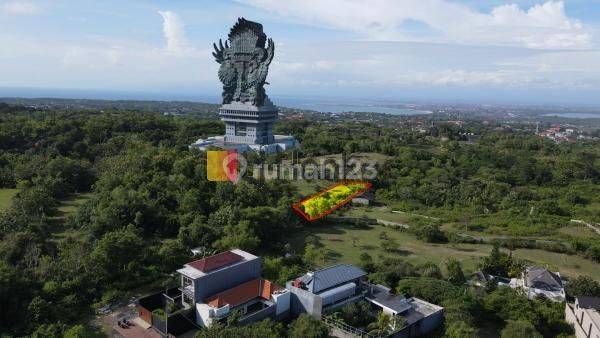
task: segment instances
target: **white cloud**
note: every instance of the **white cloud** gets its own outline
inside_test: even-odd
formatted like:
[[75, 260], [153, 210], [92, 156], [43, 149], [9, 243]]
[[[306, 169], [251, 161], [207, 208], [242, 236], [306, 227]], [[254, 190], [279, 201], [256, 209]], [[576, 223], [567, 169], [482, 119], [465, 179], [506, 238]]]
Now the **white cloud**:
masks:
[[[464, 46], [459, 47], [445, 44], [430, 44], [399, 42], [331, 42], [316, 44], [284, 47], [287, 57], [281, 57], [273, 63], [269, 81], [274, 85], [293, 88], [315, 80], [314, 86], [325, 88], [357, 87], [379, 89], [384, 93], [397, 88], [415, 87], [422, 88], [510, 88], [522, 90], [535, 89], [563, 89], [600, 88], [600, 63], [597, 62], [600, 52], [595, 50], [566, 51], [552, 50], [535, 50], [521, 47], [517, 48]], [[333, 50], [336, 53], [323, 53], [314, 51]]]
[[160, 14], [163, 20], [163, 29], [164, 37], [166, 41], [166, 45], [165, 50], [171, 53], [176, 54], [181, 54], [185, 52], [190, 50], [189, 44], [185, 35], [184, 26], [182, 21], [177, 14], [171, 11], [159, 11], [158, 13]]
[[1, 4], [0, 5], [0, 13], [12, 15], [33, 15], [37, 14], [41, 12], [41, 8], [37, 5], [33, 3], [26, 1], [13, 1]]
[[[366, 40], [422, 41], [493, 45], [515, 45], [536, 48], [575, 48], [590, 47], [593, 36], [580, 21], [568, 17], [565, 11], [564, 2], [551, 0], [544, 3], [535, 5], [526, 10], [522, 9], [516, 5], [503, 5], [496, 7], [489, 13], [478, 12], [466, 6], [445, 0], [371, 0], [367, 1], [345, 0], [290, 0], [286, 1], [272, 0], [237, 0], [244, 3], [297, 20], [303, 23], [356, 32]], [[409, 21], [421, 23], [437, 34], [429, 35], [419, 35], [403, 29], [402, 24]]]

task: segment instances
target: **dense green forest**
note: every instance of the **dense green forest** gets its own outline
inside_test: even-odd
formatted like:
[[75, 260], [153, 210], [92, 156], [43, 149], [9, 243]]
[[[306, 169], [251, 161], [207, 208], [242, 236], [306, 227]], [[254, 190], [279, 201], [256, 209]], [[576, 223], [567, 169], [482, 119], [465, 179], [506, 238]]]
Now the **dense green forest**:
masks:
[[[281, 283], [314, 267], [310, 250], [286, 255], [290, 250], [286, 234], [302, 227], [326, 226], [325, 222], [306, 224], [289, 208], [301, 196], [293, 182], [244, 179], [239, 184], [207, 182], [204, 154], [187, 147], [195, 139], [225, 132], [222, 122], [133, 111], [107, 110], [103, 112], [39, 111], [0, 104], [0, 189], [19, 189], [0, 219], [0, 330], [3, 336], [68, 337], [91, 336], [86, 322], [97, 307], [112, 302], [130, 291], [163, 287], [174, 270], [190, 259], [190, 249], [198, 246], [222, 251], [236, 246], [263, 256], [264, 276]], [[368, 124], [323, 125], [304, 120], [282, 121], [277, 125], [278, 132], [294, 134], [302, 143], [301, 156], [364, 152], [381, 153], [391, 157], [379, 167], [379, 178], [374, 181], [377, 199], [408, 211], [427, 211], [468, 229], [511, 236], [554, 235], [573, 218], [600, 223], [600, 148], [598, 143], [555, 144], [531, 134], [497, 130], [474, 121], [464, 127], [440, 126], [440, 132], [448, 137], [447, 142], [410, 130], [384, 129]], [[508, 289], [491, 287], [483, 291], [468, 289], [458, 261], [441, 268], [434, 264], [412, 265], [401, 258], [387, 259], [365, 255], [361, 264], [374, 280], [407, 294], [446, 306], [446, 325], [436, 334], [452, 337], [470, 337], [496, 321], [501, 329], [529, 332], [546, 337], [567, 336], [571, 331], [562, 320], [564, 305], [541, 300], [530, 302]], [[287, 325], [267, 321], [247, 327], [214, 328], [199, 332], [202, 337], [232, 336], [265, 337], [325, 337], [327, 332], [310, 318], [302, 317]], [[574, 237], [549, 250], [562, 250], [600, 262], [600, 239]], [[497, 247], [482, 264], [482, 268], [508, 270], [520, 265]], [[568, 294], [600, 294], [598, 282], [584, 276], [570, 282]], [[448, 235], [434, 222], [425, 224], [418, 235], [425, 240], [448, 240]], [[86, 195], [74, 212], [61, 218], [61, 200]], [[275, 161], [286, 154], [251, 156], [248, 161]], [[468, 131], [482, 135], [476, 142], [465, 141], [461, 133]], [[500, 246], [529, 245], [521, 242], [504, 243]]]

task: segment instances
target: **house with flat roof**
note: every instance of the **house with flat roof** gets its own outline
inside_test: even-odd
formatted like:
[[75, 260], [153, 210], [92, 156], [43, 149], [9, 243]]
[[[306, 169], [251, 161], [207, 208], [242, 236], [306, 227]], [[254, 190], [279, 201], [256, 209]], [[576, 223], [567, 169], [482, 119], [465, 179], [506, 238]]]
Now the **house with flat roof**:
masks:
[[233, 249], [212, 256], [196, 260], [186, 264], [181, 269], [177, 270], [181, 278], [181, 297], [183, 305], [195, 309], [195, 318], [197, 325], [206, 327], [211, 325], [214, 321], [222, 322], [233, 313], [238, 311], [242, 316], [239, 323], [243, 324], [261, 320], [268, 317], [277, 318], [286, 316], [289, 310], [289, 291], [267, 280], [261, 278], [261, 262], [260, 258], [242, 250]]
[[443, 318], [443, 308], [414, 297], [409, 298], [393, 294], [389, 288], [381, 285], [374, 285], [367, 282], [366, 277], [366, 272], [359, 268], [348, 264], [341, 264], [308, 273], [285, 284], [286, 288], [291, 292], [290, 307], [291, 314], [296, 316], [302, 313], [307, 313], [318, 319], [322, 319], [335, 330], [341, 330], [339, 333], [349, 337], [364, 334], [359, 328], [337, 327], [339, 323], [335, 323], [327, 319], [327, 315], [346, 305], [366, 300], [374, 313], [382, 312], [392, 316], [400, 316], [404, 318], [405, 326], [397, 330], [391, 337], [416, 337], [430, 332], [441, 325]]
[[565, 320], [574, 327], [576, 338], [600, 338], [600, 297], [581, 296], [576, 298], [574, 304], [566, 303], [565, 310]]
[[287, 316], [289, 312], [290, 292], [286, 289], [261, 277], [261, 261], [259, 257], [238, 249], [233, 249], [224, 252], [190, 262], [177, 271], [180, 276], [180, 286], [163, 292], [141, 298], [138, 302], [138, 310], [141, 318], [161, 332], [167, 332], [172, 333], [172, 322], [176, 323], [178, 319], [182, 322], [187, 322], [198, 328], [207, 327], [216, 322], [225, 322], [228, 317], [235, 313], [240, 315], [238, 324], [246, 324], [268, 318], [279, 319]]
[[522, 274], [521, 278], [511, 281], [511, 287], [522, 288], [530, 300], [539, 297], [544, 297], [551, 300], [561, 302], [565, 300], [564, 284], [558, 272], [552, 272], [545, 268], [537, 267], [528, 267]]
[[403, 328], [393, 334], [392, 337], [416, 337], [427, 334], [440, 326], [443, 320], [443, 307], [430, 303], [415, 297], [405, 298], [404, 296], [392, 294], [390, 289], [381, 285], [371, 285], [368, 293], [366, 294], [365, 299], [370, 303], [372, 308], [376, 308], [391, 316], [401, 316], [404, 320], [405, 324]]

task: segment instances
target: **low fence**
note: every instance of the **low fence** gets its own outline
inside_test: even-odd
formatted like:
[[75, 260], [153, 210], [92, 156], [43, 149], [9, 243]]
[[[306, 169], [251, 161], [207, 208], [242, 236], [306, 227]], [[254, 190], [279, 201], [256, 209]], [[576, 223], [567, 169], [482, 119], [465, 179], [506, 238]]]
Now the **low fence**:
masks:
[[276, 310], [276, 306], [272, 305], [244, 317], [238, 322], [241, 324], [248, 324], [259, 321], [268, 317], [271, 317], [275, 315]]
[[338, 337], [343, 336], [341, 337], [348, 338], [352, 337], [361, 338], [379, 338], [379, 336], [375, 335], [369, 333], [340, 321], [336, 320], [330, 318], [325, 316], [321, 319], [324, 323], [334, 330], [338, 330], [342, 331], [343, 335], [337, 334], [334, 336]]

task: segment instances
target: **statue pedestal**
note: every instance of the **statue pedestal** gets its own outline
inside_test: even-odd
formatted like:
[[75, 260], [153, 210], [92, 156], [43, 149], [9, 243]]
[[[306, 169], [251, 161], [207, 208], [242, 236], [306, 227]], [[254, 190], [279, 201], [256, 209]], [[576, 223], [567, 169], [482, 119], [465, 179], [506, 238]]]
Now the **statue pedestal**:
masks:
[[273, 126], [278, 117], [278, 110], [267, 97], [265, 99], [264, 104], [261, 106], [238, 102], [234, 102], [222, 105], [219, 109], [219, 114], [222, 120], [226, 125], [226, 132], [223, 140], [227, 143], [248, 144], [255, 144], [262, 145], [274, 143]]

